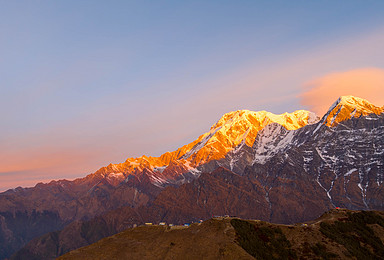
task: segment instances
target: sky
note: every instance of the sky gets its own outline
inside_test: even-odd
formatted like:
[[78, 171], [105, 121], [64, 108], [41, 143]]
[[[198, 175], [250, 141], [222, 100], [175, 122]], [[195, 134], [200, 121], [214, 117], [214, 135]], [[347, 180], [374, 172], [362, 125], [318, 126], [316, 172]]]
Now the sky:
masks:
[[367, 99], [378, 106], [384, 106], [384, 1], [355, 1], [351, 0], [329, 1], [228, 1], [224, 0], [198, 1], [0, 1], [0, 191], [19, 186], [27, 187], [54, 179], [83, 177], [110, 163], [124, 162], [127, 158], [145, 155], [158, 156], [192, 141], [205, 132], [225, 113], [239, 109], [266, 110], [277, 114], [302, 109], [309, 109], [321, 116], [340, 95], [355, 95]]

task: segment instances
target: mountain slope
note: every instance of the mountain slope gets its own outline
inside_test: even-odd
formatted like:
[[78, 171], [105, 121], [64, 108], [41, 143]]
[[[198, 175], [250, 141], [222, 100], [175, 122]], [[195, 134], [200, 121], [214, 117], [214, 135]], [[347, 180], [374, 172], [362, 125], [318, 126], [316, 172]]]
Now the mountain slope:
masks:
[[149, 227], [145, 226], [138, 227], [106, 239], [99, 245], [95, 245], [96, 251], [92, 246], [84, 253], [71, 253], [61, 258], [66, 259], [254, 259], [241, 248], [241, 247], [234, 242], [235, 238], [235, 234], [234, 230], [228, 221], [210, 220], [199, 225], [194, 223], [190, 228], [175, 227], [153, 226]]
[[[56, 230], [73, 221], [83, 219], [88, 219], [106, 212], [123, 206], [138, 207], [145, 205], [153, 200], [164, 186], [171, 185], [179, 185], [197, 178], [202, 172], [211, 171], [220, 166], [215, 162], [220, 159], [225, 159], [226, 155], [232, 152], [240, 146], [251, 148], [255, 135], [265, 126], [276, 121], [288, 129], [295, 129], [316, 121], [316, 115], [307, 111], [299, 111], [277, 115], [263, 111], [257, 112], [242, 110], [226, 114], [207, 132], [191, 143], [180, 148], [173, 152], [168, 152], [159, 157], [152, 157], [128, 158], [125, 163], [115, 165], [111, 164], [86, 177], [70, 181], [65, 180], [53, 181], [47, 184], [40, 183], [33, 188], [20, 188], [9, 190], [0, 194], [0, 241], [4, 240], [0, 247], [1, 256], [8, 256], [34, 237], [39, 236], [45, 232]], [[55, 216], [55, 225], [46, 226], [38, 219], [31, 225], [25, 227], [25, 232], [30, 235], [20, 235], [12, 223], [21, 222], [31, 217], [34, 211], [41, 212]]]
[[[293, 182], [282, 181], [286, 189], [286, 193], [291, 195], [288, 199], [282, 200], [275, 196], [281, 191], [274, 189], [268, 198], [262, 185], [258, 180], [236, 174], [224, 168], [219, 168], [210, 173], [203, 173], [199, 178], [178, 187], [166, 187], [149, 206], [134, 209], [127, 207], [117, 209], [85, 222], [72, 223], [60, 231], [51, 233], [35, 239], [30, 242], [19, 253], [30, 259], [34, 257], [41, 259], [51, 259], [69, 251], [96, 241], [102, 238], [102, 234], [112, 235], [136, 224], [140, 225], [148, 222], [158, 223], [163, 222], [178, 224], [212, 218], [217, 215], [233, 215], [243, 218], [252, 218], [266, 220], [271, 219], [275, 222], [284, 223], [292, 223], [312, 219], [317, 217], [331, 206], [327, 199], [319, 195], [322, 190], [314, 183], [300, 194], [293, 194], [291, 188], [296, 186]], [[284, 203], [290, 201], [284, 209]], [[271, 208], [270, 203], [276, 204]], [[303, 180], [304, 184], [309, 180]]]
[[63, 180], [51, 182], [47, 184], [38, 184], [33, 188], [20, 188], [9, 190], [0, 194], [0, 212], [15, 212], [21, 209], [31, 213], [33, 210], [58, 212], [60, 217], [64, 222], [91, 217], [111, 209], [126, 205], [135, 206], [143, 205], [155, 197], [165, 185], [179, 185], [198, 177], [201, 172], [215, 169], [221, 165], [213, 165], [208, 162], [224, 159], [229, 154], [235, 152], [239, 146], [251, 147], [258, 132], [265, 126], [276, 122], [288, 129], [295, 129], [316, 121], [316, 116], [312, 113], [301, 110], [289, 114], [275, 115], [266, 111], [256, 112], [242, 110], [226, 114], [213, 126], [209, 132], [202, 135], [193, 142], [180, 148], [172, 153], [168, 152], [159, 157], [151, 157], [143, 156], [139, 158], [129, 158], [124, 163], [107, 166], [88, 176], [71, 181]]

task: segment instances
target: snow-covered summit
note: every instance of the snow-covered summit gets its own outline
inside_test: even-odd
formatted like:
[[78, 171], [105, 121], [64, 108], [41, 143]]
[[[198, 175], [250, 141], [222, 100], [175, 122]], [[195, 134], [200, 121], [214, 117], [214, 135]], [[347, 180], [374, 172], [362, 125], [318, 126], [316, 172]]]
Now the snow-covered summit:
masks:
[[368, 101], [362, 98], [351, 96], [340, 96], [337, 100], [330, 108], [324, 116], [322, 120], [323, 123], [330, 127], [335, 126], [341, 122], [349, 119], [354, 117], [356, 118], [362, 116], [366, 116], [370, 114], [374, 114], [378, 115], [384, 112], [384, 107], [379, 107], [374, 105]]
[[249, 146], [252, 146], [258, 132], [266, 126], [272, 123], [276, 123], [282, 126], [288, 130], [292, 130], [300, 128], [308, 124], [316, 123], [319, 119], [314, 113], [304, 110], [298, 110], [291, 113], [285, 113], [277, 115], [266, 111], [261, 111], [237, 110], [223, 115], [218, 122], [211, 127], [211, 131], [216, 130], [215, 134], [217, 137], [221, 136], [227, 139], [231, 148], [235, 147], [243, 141]]

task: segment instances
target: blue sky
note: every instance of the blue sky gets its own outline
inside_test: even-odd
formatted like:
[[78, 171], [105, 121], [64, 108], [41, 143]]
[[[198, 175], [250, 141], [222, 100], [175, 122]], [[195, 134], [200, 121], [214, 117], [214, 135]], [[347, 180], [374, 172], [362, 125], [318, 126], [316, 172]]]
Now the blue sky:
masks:
[[384, 26], [384, 1], [0, 1], [0, 184], [0, 190], [15, 186], [15, 179], [23, 186], [52, 179], [82, 177], [107, 164], [122, 162], [128, 157], [135, 157], [143, 154], [157, 156], [193, 140], [206, 131], [225, 113], [236, 109], [265, 110], [277, 113], [307, 108], [299, 97], [306, 83], [329, 74], [363, 68], [384, 68]]

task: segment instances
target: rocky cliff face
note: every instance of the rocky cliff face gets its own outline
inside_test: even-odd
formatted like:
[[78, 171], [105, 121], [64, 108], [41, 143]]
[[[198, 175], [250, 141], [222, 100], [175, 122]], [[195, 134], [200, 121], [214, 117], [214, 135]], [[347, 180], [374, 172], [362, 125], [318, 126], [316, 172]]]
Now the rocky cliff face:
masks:
[[[353, 97], [340, 97], [320, 120], [307, 111], [299, 111], [289, 114], [276, 115], [266, 112], [237, 111], [224, 115], [210, 130], [195, 141], [171, 153], [167, 153], [159, 157], [149, 157], [131, 158], [121, 164], [107, 166], [84, 178], [73, 181], [54, 181], [48, 184], [39, 184], [35, 188], [10, 190], [0, 195], [0, 212], [16, 212], [20, 210], [28, 212], [44, 210], [57, 215], [60, 225], [81, 219], [85, 220], [97, 215], [109, 216], [107, 212], [120, 207], [132, 209], [136, 217], [123, 217], [115, 218], [105, 217], [105, 224], [114, 226], [105, 234], [111, 234], [129, 226], [147, 221], [181, 223], [217, 215], [233, 215], [245, 218], [255, 218], [280, 223], [291, 223], [316, 217], [325, 210], [336, 207], [344, 207], [352, 209], [372, 209], [383, 210], [384, 118], [384, 108], [377, 107], [364, 100]], [[14, 244], [16, 233], [4, 219], [1, 225], [3, 232], [4, 248], [12, 244], [15, 249], [27, 241]], [[94, 237], [100, 238], [102, 232]]]
[[[344, 207], [352, 209], [383, 209], [383, 178], [384, 170], [383, 166], [384, 160], [384, 117], [383, 110], [375, 110], [371, 113], [364, 116], [358, 109], [349, 107], [351, 113], [348, 119], [340, 121], [336, 114], [332, 115], [334, 110], [343, 111], [340, 107], [342, 100], [338, 100], [341, 102], [329, 111], [318, 124], [307, 126], [295, 131], [280, 131], [277, 138], [272, 138], [275, 142], [261, 155], [256, 152], [255, 160], [251, 170], [266, 183], [271, 183], [271, 175], [276, 178], [285, 173], [281, 169], [288, 167], [298, 179], [308, 177], [322, 189], [321, 195], [327, 199], [332, 207]], [[260, 135], [260, 139], [255, 142], [254, 150], [258, 150], [261, 142], [264, 135]], [[327, 126], [330, 116], [334, 124], [333, 128]], [[272, 152], [274, 147], [279, 147], [277, 152]], [[274, 184], [267, 187], [273, 189]], [[361, 113], [357, 118], [356, 113]], [[290, 142], [285, 142], [286, 138]]]

